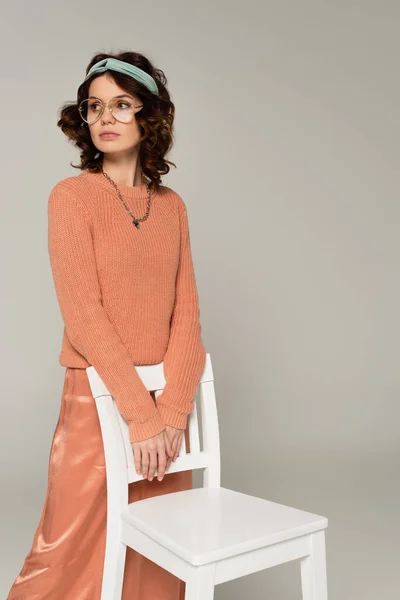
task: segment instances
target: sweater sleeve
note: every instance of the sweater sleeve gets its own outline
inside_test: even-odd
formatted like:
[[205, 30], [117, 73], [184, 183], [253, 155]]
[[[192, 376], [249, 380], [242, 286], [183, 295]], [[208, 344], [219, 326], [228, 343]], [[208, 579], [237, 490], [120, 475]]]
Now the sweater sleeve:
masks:
[[48, 247], [51, 267], [57, 296], [67, 335], [71, 343], [76, 349], [96, 370], [114, 399], [121, 414], [128, 424], [131, 442], [139, 441], [152, 437], [165, 429], [165, 425], [149, 392], [142, 381], [128, 352], [102, 305], [100, 284], [98, 280], [89, 210], [77, 194], [66, 185], [59, 183], [51, 190], [48, 202]]
[[165, 424], [185, 430], [187, 423], [187, 416], [194, 410], [193, 400], [205, 365], [206, 353], [202, 340], [201, 331], [199, 302], [194, 269], [191, 252], [190, 237], [187, 210], [183, 200], [178, 195], [179, 205], [180, 237], [180, 256], [176, 282], [175, 302], [171, 321], [169, 343], [163, 360], [166, 383], [164, 389], [157, 399], [157, 407]]

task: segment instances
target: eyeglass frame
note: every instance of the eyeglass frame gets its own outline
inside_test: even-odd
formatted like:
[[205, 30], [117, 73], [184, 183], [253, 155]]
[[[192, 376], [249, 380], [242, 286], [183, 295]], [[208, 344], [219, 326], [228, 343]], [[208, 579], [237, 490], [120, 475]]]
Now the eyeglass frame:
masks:
[[[110, 99], [108, 103], [105, 104], [101, 99], [94, 96], [90, 96], [90, 97], [82, 100], [79, 105], [78, 110], [80, 114], [82, 121], [90, 125], [94, 124], [103, 114], [106, 107], [108, 108], [111, 115], [116, 121], [127, 124], [132, 122], [134, 116], [139, 110], [133, 111], [132, 118], [128, 121], [121, 121], [113, 115], [112, 110], [109, 105], [112, 101], [116, 99], [129, 98], [134, 99], [128, 94], [123, 94], [114, 97]], [[83, 108], [82, 103], [91, 99], [99, 101], [102, 107], [101, 111], [95, 120], [89, 122], [84, 119], [81, 112]], [[133, 108], [142, 108], [143, 104], [137, 105], [133, 104]]]

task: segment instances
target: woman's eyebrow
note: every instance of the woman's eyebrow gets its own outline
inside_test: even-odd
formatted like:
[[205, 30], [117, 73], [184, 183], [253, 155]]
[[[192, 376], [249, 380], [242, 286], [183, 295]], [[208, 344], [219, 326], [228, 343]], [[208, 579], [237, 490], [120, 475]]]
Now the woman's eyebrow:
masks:
[[[122, 94], [120, 95], [115, 96], [112, 98], [119, 98], [128, 97], [132, 99], [134, 98], [128, 94]], [[103, 100], [97, 97], [93, 96], [89, 96], [89, 99], [95, 99], [99, 100], [103, 102]]]

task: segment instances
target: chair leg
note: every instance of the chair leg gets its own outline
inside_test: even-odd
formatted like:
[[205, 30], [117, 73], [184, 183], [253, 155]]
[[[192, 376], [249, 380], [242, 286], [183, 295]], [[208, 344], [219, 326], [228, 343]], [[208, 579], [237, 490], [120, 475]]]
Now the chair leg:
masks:
[[126, 553], [126, 545], [120, 541], [116, 541], [117, 546], [113, 548], [109, 545], [107, 546], [105, 555], [102, 585], [101, 596], [101, 600], [121, 600], [123, 584]]
[[193, 574], [186, 580], [185, 593], [185, 600], [214, 600], [215, 574], [215, 562], [207, 565], [193, 568]]
[[325, 545], [325, 531], [323, 530], [310, 535], [310, 543], [311, 551], [309, 556], [300, 559], [302, 589], [302, 600], [327, 600], [328, 597], [327, 592], [326, 554]]

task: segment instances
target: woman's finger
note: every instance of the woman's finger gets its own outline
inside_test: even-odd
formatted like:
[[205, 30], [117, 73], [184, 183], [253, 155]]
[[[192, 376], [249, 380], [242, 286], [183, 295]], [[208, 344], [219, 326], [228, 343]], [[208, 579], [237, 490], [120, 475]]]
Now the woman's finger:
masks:
[[143, 478], [147, 478], [148, 474], [149, 464], [150, 458], [148, 450], [145, 448], [142, 449], [141, 458], [141, 471]]
[[160, 482], [163, 478], [165, 474], [166, 468], [167, 456], [165, 450], [165, 446], [161, 448], [160, 447], [157, 457], [158, 461], [157, 470], [157, 477]]
[[167, 433], [164, 430], [164, 436], [165, 446], [166, 452], [168, 456], [172, 457], [172, 448], [170, 439]]
[[141, 473], [141, 451], [140, 446], [134, 443], [133, 445], [134, 461], [135, 469], [138, 475], [142, 474]]
[[172, 461], [172, 457], [168, 456], [167, 459], [166, 465], [165, 472], [167, 472]]
[[148, 478], [150, 482], [154, 477], [157, 468], [158, 456], [158, 452], [155, 450], [151, 450], [149, 453], [149, 463]]
[[183, 433], [182, 435], [178, 436], [177, 442], [176, 449], [173, 461], [175, 462], [179, 455], [182, 444]]
[[172, 446], [172, 458], [174, 458], [175, 454], [176, 454], [178, 441], [179, 436], [175, 435], [172, 441], [171, 448]]

